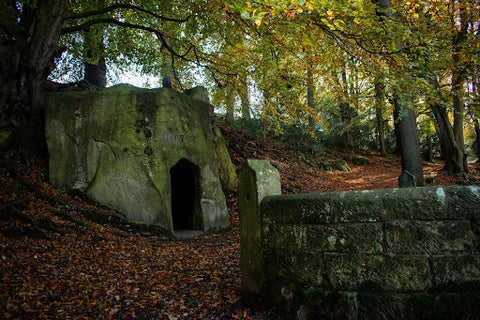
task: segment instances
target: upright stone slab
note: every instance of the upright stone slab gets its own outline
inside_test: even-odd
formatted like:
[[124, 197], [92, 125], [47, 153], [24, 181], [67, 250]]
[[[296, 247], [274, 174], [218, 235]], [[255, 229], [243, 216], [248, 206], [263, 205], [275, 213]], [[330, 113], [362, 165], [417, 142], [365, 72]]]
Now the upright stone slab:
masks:
[[222, 229], [228, 226], [227, 208], [219, 177], [211, 105], [174, 90], [165, 88], [148, 90], [126, 85], [120, 85], [108, 89], [90, 92], [67, 91], [48, 94], [46, 98], [46, 135], [50, 158], [50, 182], [62, 190], [80, 190], [99, 203], [120, 211], [131, 221], [163, 227], [168, 231], [179, 229], [194, 229], [208, 232]]
[[262, 225], [260, 211], [260, 205], [263, 199], [267, 196], [281, 194], [280, 174], [267, 160], [247, 160], [244, 166], [239, 173], [239, 203], [240, 225], [240, 241], [241, 255], [240, 262], [242, 273], [242, 286], [244, 290], [254, 293], [260, 294], [265, 277], [263, 270], [262, 245]]

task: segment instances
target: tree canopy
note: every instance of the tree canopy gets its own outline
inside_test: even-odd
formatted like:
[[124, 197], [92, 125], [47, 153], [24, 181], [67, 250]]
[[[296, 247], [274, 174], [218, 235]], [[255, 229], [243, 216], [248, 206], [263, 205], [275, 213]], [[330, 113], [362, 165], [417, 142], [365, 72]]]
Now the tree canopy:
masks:
[[[457, 154], [447, 165], [449, 171], [460, 174], [467, 173], [463, 130], [466, 116], [476, 121], [479, 113], [478, 100], [480, 11], [478, 1], [466, 0], [342, 0], [338, 1], [308, 0], [205, 1], [201, 0], [127, 2], [107, 0], [61, 1], [57, 0], [3, 1], [1, 5], [0, 42], [2, 92], [0, 98], [2, 110], [1, 127], [16, 127], [32, 120], [41, 108], [41, 82], [55, 69], [51, 77], [58, 79], [66, 73], [66, 80], [80, 80], [87, 65], [99, 65], [104, 58], [112, 83], [117, 71], [138, 65], [141, 73], [172, 79], [173, 86], [182, 89], [200, 83], [210, 88], [215, 104], [226, 106], [231, 113], [236, 100], [240, 102], [243, 117], [250, 117], [250, 111], [266, 120], [279, 133], [282, 122], [295, 123], [311, 131], [318, 125], [331, 130], [344, 123], [338, 134], [345, 135], [345, 145], [358, 144], [354, 131], [377, 119], [377, 124], [369, 125], [369, 130], [379, 137], [404, 118], [409, 109], [417, 116], [424, 115], [435, 121], [443, 154]], [[398, 108], [397, 123], [387, 121], [393, 117], [395, 100]]]

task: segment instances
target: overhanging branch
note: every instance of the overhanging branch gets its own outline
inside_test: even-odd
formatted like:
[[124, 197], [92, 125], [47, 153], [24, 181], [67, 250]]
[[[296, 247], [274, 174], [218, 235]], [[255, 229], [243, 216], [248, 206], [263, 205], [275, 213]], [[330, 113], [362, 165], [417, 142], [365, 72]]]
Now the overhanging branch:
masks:
[[[67, 34], [89, 30], [93, 25], [102, 24], [114, 25], [126, 28], [141, 30], [155, 34], [163, 46], [172, 56], [172, 58], [177, 58], [192, 63], [197, 66], [209, 70], [212, 74], [212, 76], [217, 84], [221, 84], [215, 74], [218, 73], [228, 75], [237, 75], [228, 72], [224, 72], [217, 68], [201, 62], [204, 61], [211, 64], [215, 64], [215, 61], [213, 61], [207, 57], [200, 55], [196, 47], [192, 43], [183, 55], [170, 46], [166, 38], [168, 38], [163, 32], [155, 28], [147, 26], [124, 22], [111, 18], [99, 18], [87, 21], [77, 26], [68, 27], [62, 28], [62, 34]], [[188, 58], [187, 55], [191, 53], [192, 49], [195, 58]]]
[[71, 20], [90, 17], [93, 16], [107, 13], [112, 12], [118, 9], [126, 9], [133, 10], [145, 13], [153, 17], [166, 21], [170, 21], [174, 22], [183, 23], [189, 20], [191, 16], [183, 19], [175, 18], [171, 18], [163, 16], [141, 7], [135, 5], [127, 4], [115, 4], [101, 9], [89, 11], [71, 15], [65, 18], [64, 20]]

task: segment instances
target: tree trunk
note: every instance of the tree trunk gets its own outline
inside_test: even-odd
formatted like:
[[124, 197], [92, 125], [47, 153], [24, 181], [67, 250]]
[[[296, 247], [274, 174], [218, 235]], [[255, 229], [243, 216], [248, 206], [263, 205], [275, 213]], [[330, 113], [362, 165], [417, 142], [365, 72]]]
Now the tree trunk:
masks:
[[432, 135], [429, 133], [427, 133], [426, 139], [427, 147], [427, 151], [425, 155], [425, 160], [428, 162], [433, 162], [434, 158], [433, 152]]
[[[106, 74], [107, 70], [105, 60], [104, 31], [104, 26], [102, 25], [91, 26], [90, 30], [84, 32], [84, 80], [95, 86], [102, 88], [106, 88]], [[95, 0], [86, 4], [88, 10], [93, 10], [105, 7], [105, 0]]]
[[311, 114], [308, 119], [309, 121], [309, 126], [312, 133], [316, 133], [316, 124], [313, 115], [315, 112], [315, 108], [314, 87], [314, 82], [313, 73], [310, 65], [307, 68], [307, 106], [310, 114]]
[[[468, 31], [469, 20], [466, 15], [468, 14], [467, 8], [468, 6], [466, 1], [461, 0], [462, 5], [459, 10], [457, 21], [453, 22], [452, 18], [452, 26], [454, 23], [454, 27], [459, 27], [459, 29], [454, 35], [452, 41], [453, 47], [452, 58], [453, 62], [452, 81], [452, 86], [451, 90], [453, 97], [454, 123], [453, 124], [453, 135], [455, 150], [455, 165], [450, 172], [462, 177], [469, 178], [469, 170], [467, 160], [467, 156], [465, 152], [463, 127], [464, 123], [465, 105], [463, 100], [464, 98], [464, 85], [467, 75], [466, 65], [468, 62], [464, 60], [463, 49], [462, 45], [466, 38]], [[446, 154], [447, 159], [452, 155]]]
[[234, 120], [234, 96], [231, 90], [228, 90], [226, 98], [226, 121], [229, 122], [233, 122]]
[[379, 149], [382, 157], [386, 156], [387, 154], [384, 135], [383, 104], [385, 98], [384, 95], [384, 89], [383, 80], [377, 77], [375, 81], [375, 99], [376, 115], [377, 133], [379, 145]]
[[[423, 186], [424, 184], [422, 164], [416, 127], [416, 117], [413, 111], [405, 105], [411, 103], [410, 99], [403, 97], [396, 96], [392, 99], [394, 100], [395, 112], [397, 116], [395, 130], [396, 130], [397, 146], [400, 150], [401, 163], [402, 167], [402, 173], [398, 179], [400, 187], [410, 187]], [[383, 11], [376, 14], [386, 21], [388, 26], [393, 15], [391, 8], [392, 4], [390, 0], [374, 0]], [[395, 45], [399, 51], [402, 51], [403, 45], [394, 39]]]
[[[54, 59], [59, 53], [58, 43], [61, 33], [63, 16], [66, 12], [66, 2], [62, 0], [46, 0], [36, 2], [35, 6], [24, 3], [21, 18], [17, 17], [14, 9], [7, 7], [11, 10], [10, 21], [5, 21], [5, 35], [0, 37], [0, 119], [0, 128], [10, 127], [15, 134], [17, 150], [27, 153], [33, 157], [45, 143], [44, 132], [44, 112], [43, 89], [44, 81], [54, 66]], [[6, 6], [15, 6], [14, 2]]]
[[[164, 54], [162, 58], [164, 59], [162, 63], [161, 69], [162, 77], [162, 86], [165, 88], [171, 88], [173, 87], [172, 80], [174, 77], [174, 72], [172, 64], [168, 60], [168, 54]], [[164, 40], [168, 43], [168, 39]], [[161, 52], [163, 52], [163, 48], [162, 46]]]
[[397, 108], [395, 106], [395, 99], [391, 99], [390, 103], [394, 106], [393, 115], [394, 131], [395, 137], [395, 141], [396, 143], [394, 153], [396, 156], [400, 156], [401, 152], [401, 146], [400, 148], [401, 143], [401, 139], [400, 139], [398, 123], [399, 123], [399, 116]]
[[248, 87], [248, 80], [246, 76], [243, 80], [244, 82], [240, 86], [240, 90], [239, 94], [241, 101], [241, 109], [242, 119], [247, 120], [251, 119], [250, 112], [250, 103]]
[[341, 102], [339, 106], [341, 114], [341, 119], [345, 126], [345, 139], [344, 143], [347, 148], [352, 149], [354, 148], [355, 144], [353, 136], [352, 127], [352, 117], [353, 109], [349, 103], [347, 102]]
[[100, 57], [97, 64], [92, 64], [85, 61], [84, 68], [84, 80], [88, 81], [92, 85], [102, 88], [106, 88], [106, 65], [104, 57]]
[[446, 108], [443, 107], [437, 104], [432, 104], [431, 108], [435, 117], [438, 126], [440, 143], [445, 160], [445, 165], [444, 169], [449, 173], [458, 175], [462, 175], [465, 173], [464, 168], [465, 154], [462, 146], [459, 145], [455, 136], [454, 130], [450, 122]]
[[167, 88], [171, 88], [173, 87], [172, 82], [173, 75], [173, 71], [171, 67], [168, 62], [164, 61], [162, 65], [162, 87]]
[[398, 116], [396, 129], [396, 133], [399, 143], [401, 161], [402, 169], [402, 173], [398, 179], [400, 188], [424, 186], [423, 172], [416, 125], [416, 117], [413, 111], [402, 104], [406, 103], [402, 101], [396, 96], [394, 100], [395, 111]]
[[[457, 175], [467, 177], [469, 170], [467, 160], [467, 156], [465, 152], [464, 135], [463, 130], [465, 109], [465, 105], [463, 100], [464, 92], [463, 86], [465, 81], [466, 71], [461, 68], [458, 70], [454, 71], [452, 77], [454, 81], [452, 85], [453, 101], [454, 118], [453, 131], [454, 139], [456, 143], [455, 153], [456, 160], [456, 164], [450, 172]], [[455, 53], [454, 58], [455, 63], [460, 63], [459, 58], [455, 58], [457, 56]], [[450, 156], [448, 153], [447, 158]]]
[[477, 119], [474, 120], [475, 136], [474, 147], [477, 158], [477, 163], [480, 163], [480, 129], [479, 120]]

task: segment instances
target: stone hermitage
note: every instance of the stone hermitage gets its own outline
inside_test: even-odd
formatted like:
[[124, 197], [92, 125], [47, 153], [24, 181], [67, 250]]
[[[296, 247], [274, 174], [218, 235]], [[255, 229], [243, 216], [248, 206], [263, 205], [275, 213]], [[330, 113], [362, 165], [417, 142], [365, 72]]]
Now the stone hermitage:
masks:
[[209, 96], [205, 89], [195, 89], [193, 93], [202, 93], [198, 98], [167, 88], [143, 89], [128, 85], [118, 85], [111, 88], [95, 91], [66, 91], [46, 94], [46, 135], [50, 159], [49, 179], [54, 186], [63, 190], [79, 190], [98, 203], [117, 210], [132, 222], [156, 226], [173, 233], [179, 228], [212, 232], [227, 228], [229, 224], [226, 204], [219, 175], [218, 141], [213, 122], [213, 108], [204, 98]]

